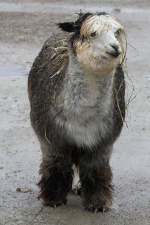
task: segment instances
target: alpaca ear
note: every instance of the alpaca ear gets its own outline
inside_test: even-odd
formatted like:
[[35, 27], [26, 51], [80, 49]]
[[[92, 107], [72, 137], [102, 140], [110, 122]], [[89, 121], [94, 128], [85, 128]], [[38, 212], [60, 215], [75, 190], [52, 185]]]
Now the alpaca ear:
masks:
[[60, 29], [66, 32], [75, 32], [77, 29], [77, 27], [74, 22], [66, 22], [64, 23], [59, 23], [57, 24]]

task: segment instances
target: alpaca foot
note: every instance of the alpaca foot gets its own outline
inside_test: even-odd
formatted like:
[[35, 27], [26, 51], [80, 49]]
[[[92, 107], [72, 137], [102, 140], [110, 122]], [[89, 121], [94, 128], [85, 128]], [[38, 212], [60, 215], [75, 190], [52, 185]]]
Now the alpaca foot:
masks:
[[64, 171], [57, 168], [51, 168], [49, 171], [49, 175], [48, 177], [42, 176], [42, 177], [39, 183], [40, 191], [39, 199], [40, 198], [42, 198], [45, 205], [53, 207], [56, 207], [67, 203], [67, 195], [70, 190], [71, 190], [72, 182], [72, 170]]
[[102, 190], [98, 193], [92, 194], [91, 196], [87, 196], [85, 200], [84, 201], [84, 206], [86, 210], [97, 213], [98, 212], [104, 212], [102, 213], [109, 211], [111, 209], [112, 203], [112, 192], [109, 188], [109, 190], [103, 190], [102, 192]]

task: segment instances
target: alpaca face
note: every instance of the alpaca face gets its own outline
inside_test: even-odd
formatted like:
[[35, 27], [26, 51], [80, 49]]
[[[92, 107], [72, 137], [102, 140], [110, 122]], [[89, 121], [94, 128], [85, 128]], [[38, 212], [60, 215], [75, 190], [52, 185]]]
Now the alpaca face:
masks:
[[77, 58], [81, 65], [86, 71], [90, 73], [103, 74], [103, 75], [108, 74], [119, 64], [121, 63], [124, 57], [126, 49], [125, 48], [125, 35], [123, 27], [116, 19], [108, 15], [96, 15], [92, 16], [89, 16], [83, 23], [80, 30], [80, 38], [74, 39], [73, 48], [74, 46]]

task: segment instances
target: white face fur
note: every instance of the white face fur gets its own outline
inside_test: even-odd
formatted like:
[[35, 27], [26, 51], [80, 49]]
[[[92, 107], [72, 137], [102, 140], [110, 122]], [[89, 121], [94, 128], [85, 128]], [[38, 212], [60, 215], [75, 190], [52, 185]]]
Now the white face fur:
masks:
[[74, 45], [76, 49], [77, 58], [84, 70], [89, 73], [94, 73], [98, 75], [105, 75], [110, 74], [119, 63], [121, 63], [124, 57], [126, 49], [126, 42], [124, 29], [122, 25], [113, 17], [109, 15], [96, 15], [92, 16], [89, 16], [83, 23], [80, 30], [80, 39], [75, 41]]

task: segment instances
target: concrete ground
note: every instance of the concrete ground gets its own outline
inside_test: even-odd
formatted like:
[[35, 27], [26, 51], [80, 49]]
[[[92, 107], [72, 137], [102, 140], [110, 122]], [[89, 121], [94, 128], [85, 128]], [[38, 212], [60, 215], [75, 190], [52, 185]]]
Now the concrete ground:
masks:
[[[123, 1], [119, 0], [113, 1], [105, 0], [105, 5], [100, 1], [96, 0], [88, 4], [88, 0], [80, 1], [73, 1], [61, 0], [63, 1], [33, 0], [11, 1], [7, 0], [3, 1], [0, 0], [0, 101], [0, 200], [0, 225], [99, 225], [146, 225], [150, 224], [150, 115], [150, 37], [150, 5], [149, 0], [141, 1]], [[47, 207], [43, 207], [41, 202], [37, 198], [39, 190], [36, 185], [39, 179], [38, 171], [41, 157], [39, 145], [30, 125], [29, 116], [29, 106], [27, 94], [27, 75], [34, 59], [41, 47], [44, 41], [54, 32], [57, 36], [58, 30], [55, 25], [58, 21], [75, 19], [74, 13], [81, 9], [96, 11], [103, 9], [117, 16], [126, 27], [128, 44], [127, 62], [128, 66], [128, 72], [126, 76], [128, 113], [127, 112], [126, 124], [121, 136], [115, 145], [111, 163], [113, 170], [114, 177], [113, 182], [115, 188], [113, 206], [110, 212], [102, 214], [94, 214], [84, 211], [80, 198], [72, 195], [69, 196], [68, 205], [60, 207], [55, 209]], [[128, 104], [130, 98], [131, 104]]]

